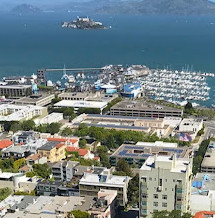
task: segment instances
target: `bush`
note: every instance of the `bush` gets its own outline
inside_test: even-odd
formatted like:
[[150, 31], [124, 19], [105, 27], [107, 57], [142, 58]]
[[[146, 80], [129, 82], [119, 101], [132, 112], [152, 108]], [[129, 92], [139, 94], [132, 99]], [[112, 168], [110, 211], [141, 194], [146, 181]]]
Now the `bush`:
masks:
[[12, 190], [9, 188], [1, 188], [0, 191], [0, 202], [7, 198], [8, 196], [12, 194]]

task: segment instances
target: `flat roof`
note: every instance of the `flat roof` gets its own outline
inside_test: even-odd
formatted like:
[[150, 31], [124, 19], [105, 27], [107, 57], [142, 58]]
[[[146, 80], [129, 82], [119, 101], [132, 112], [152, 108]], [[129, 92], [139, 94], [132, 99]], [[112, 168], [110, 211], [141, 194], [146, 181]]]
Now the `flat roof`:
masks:
[[123, 101], [119, 102], [110, 109], [118, 109], [125, 110], [123, 109], [130, 110], [139, 110], [154, 111], [159, 111], [178, 112], [183, 112], [183, 110], [181, 109], [169, 107], [163, 105], [159, 105], [151, 102], [141, 101]]
[[202, 167], [210, 167], [214, 168], [215, 166], [215, 141], [210, 141], [210, 143], [209, 144], [203, 160], [201, 166]]
[[124, 116], [112, 115], [108, 115], [92, 114], [87, 114], [87, 119], [94, 118], [100, 118], [115, 119], [130, 120], [134, 121], [137, 120], [145, 120], [149, 121], [150, 120], [154, 121], [158, 121], [162, 122], [164, 120], [160, 118], [146, 117], [140, 117]]
[[172, 154], [176, 154], [177, 157], [188, 157], [190, 152], [190, 149], [187, 147], [172, 147], [171, 144], [173, 143], [170, 143], [170, 147], [167, 147], [168, 142], [167, 144], [166, 142], [166, 146], [156, 146], [152, 144], [154, 143], [147, 143], [143, 145], [138, 145], [124, 144], [119, 147], [111, 156], [112, 157], [124, 158], [145, 159], [156, 154], [160, 155], [171, 156]]
[[[126, 125], [122, 125], [106, 124], [100, 124], [90, 123], [92, 124], [88, 123], [84, 123], [89, 127], [94, 126], [104, 128], [120, 129], [137, 130], [141, 130], [146, 131], [150, 129], [147, 127], [139, 127]], [[79, 124], [81, 123], [75, 123], [72, 125], [77, 126], [81, 125]]]
[[97, 108], [101, 109], [107, 106], [107, 102], [103, 102], [91, 101], [79, 101], [67, 100], [63, 100], [53, 105], [56, 107], [66, 107], [83, 108]]
[[31, 85], [0, 85], [0, 88], [4, 88], [17, 89], [30, 88], [31, 88]]
[[21, 173], [12, 173], [4, 172], [0, 174], [0, 179], [10, 179], [12, 177], [20, 175], [24, 175]]
[[39, 101], [47, 98], [52, 97], [54, 98], [54, 94], [41, 94], [36, 95], [31, 95], [35, 97], [32, 98], [31, 96], [29, 97], [25, 97], [15, 100], [16, 103], [23, 102], [31, 103], [35, 103]]
[[22, 154], [27, 151], [30, 151], [30, 147], [29, 149], [28, 146], [12, 146], [7, 148], [3, 151], [1, 152], [4, 153], [10, 153], [10, 152], [14, 153], [18, 153]]

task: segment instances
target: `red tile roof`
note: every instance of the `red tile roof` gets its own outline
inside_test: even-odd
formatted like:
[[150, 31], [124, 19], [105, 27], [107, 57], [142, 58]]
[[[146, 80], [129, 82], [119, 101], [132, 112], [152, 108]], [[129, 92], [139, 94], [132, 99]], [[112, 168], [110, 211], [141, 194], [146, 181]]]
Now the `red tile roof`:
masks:
[[215, 212], [205, 211], [200, 211], [202, 212], [197, 212], [194, 217], [195, 218], [203, 218], [207, 215], [215, 215]]
[[65, 144], [61, 142], [62, 143], [59, 143], [56, 147], [57, 149], [63, 146], [64, 144], [65, 146]]
[[18, 170], [24, 172], [28, 172], [30, 169], [30, 167], [26, 165], [22, 167]]
[[79, 141], [77, 140], [79, 139], [69, 139], [69, 141], [73, 144]]
[[66, 142], [68, 140], [65, 138], [47, 138], [48, 141], [55, 141], [62, 142]]
[[68, 152], [78, 152], [79, 154], [79, 156], [85, 156], [88, 152], [88, 150], [86, 149], [76, 149], [78, 148], [68, 146], [67, 149]]
[[100, 157], [94, 157], [94, 160], [100, 161]]
[[0, 149], [3, 149], [8, 147], [12, 145], [14, 143], [10, 140], [1, 140], [0, 143]]

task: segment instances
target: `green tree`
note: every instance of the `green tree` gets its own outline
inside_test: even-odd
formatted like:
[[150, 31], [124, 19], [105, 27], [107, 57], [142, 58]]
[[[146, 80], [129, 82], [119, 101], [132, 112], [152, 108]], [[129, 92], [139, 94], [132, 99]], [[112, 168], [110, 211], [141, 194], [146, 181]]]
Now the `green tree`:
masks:
[[67, 136], [65, 137], [72, 135], [73, 134], [73, 130], [71, 128], [67, 127], [63, 129], [61, 133], [62, 136]]
[[18, 169], [23, 166], [24, 166], [25, 163], [25, 159], [23, 158], [21, 159], [17, 159], [19, 160], [14, 161], [13, 166], [14, 169], [18, 171]]
[[37, 175], [36, 174], [34, 171], [31, 171], [26, 173], [26, 177], [30, 177], [31, 178]]
[[164, 211], [160, 211], [154, 212], [152, 214], [152, 218], [168, 218], [166, 217], [171, 218], [192, 218], [192, 215], [188, 213], [186, 213], [182, 214], [180, 210], [166, 211], [165, 209]]
[[23, 121], [21, 124], [22, 129], [25, 131], [34, 130], [35, 126], [35, 122], [32, 120], [26, 120], [28, 121]]
[[53, 135], [59, 132], [60, 130], [61, 124], [59, 123], [52, 123], [48, 125], [47, 128], [47, 132], [51, 133]]
[[15, 123], [11, 125], [10, 130], [11, 131], [14, 133], [20, 130], [22, 130], [22, 126], [18, 123]]
[[128, 202], [131, 203], [138, 203], [139, 199], [139, 174], [137, 174], [129, 181], [128, 190]]
[[52, 99], [52, 102], [51, 102], [53, 105], [59, 102], [60, 101], [61, 101], [58, 97], [54, 97], [56, 98]]
[[68, 214], [68, 218], [73, 218], [71, 217], [78, 218], [90, 218], [90, 214], [86, 212], [79, 210], [75, 210], [73, 211]]
[[81, 139], [80, 141], [79, 139], [79, 144], [80, 148], [86, 148], [87, 143], [86, 139]]
[[44, 163], [45, 164], [35, 164], [33, 165], [33, 169], [36, 175], [41, 177], [45, 179], [48, 179], [51, 174], [51, 170], [48, 164]]
[[11, 189], [7, 187], [8, 188], [1, 188], [0, 191], [0, 202], [7, 198], [8, 196], [12, 194], [12, 190]]
[[132, 176], [132, 174], [131, 169], [129, 165], [125, 159], [121, 159], [117, 162], [116, 169], [116, 170], [119, 174], [128, 176]]
[[106, 154], [101, 154], [100, 157], [102, 166], [105, 167], [110, 168], [111, 166], [108, 158]]

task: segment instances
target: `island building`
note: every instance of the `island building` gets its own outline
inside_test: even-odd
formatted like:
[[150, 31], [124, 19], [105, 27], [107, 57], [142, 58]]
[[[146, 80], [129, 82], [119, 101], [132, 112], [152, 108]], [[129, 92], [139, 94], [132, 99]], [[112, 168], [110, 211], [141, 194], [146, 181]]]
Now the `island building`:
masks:
[[0, 106], [0, 121], [20, 121], [29, 120], [37, 116], [42, 117], [42, 116], [46, 116], [48, 114], [47, 109], [47, 108], [39, 106], [24, 106], [8, 104], [3, 104], [1, 105]]
[[191, 193], [190, 202], [190, 207], [192, 215], [193, 215], [198, 212], [203, 211], [215, 211], [215, 186], [214, 181], [215, 177], [215, 173], [197, 173], [194, 179], [193, 178]]
[[151, 213], [155, 211], [161, 211], [165, 210], [169, 211], [176, 210], [181, 210], [184, 214], [190, 210], [190, 195], [191, 191], [192, 169], [192, 158], [177, 158], [175, 154], [171, 156], [163, 156], [157, 155], [148, 157], [148, 158], [145, 162], [141, 168], [139, 173], [140, 179], [140, 194], [139, 192], [140, 200], [140, 217], [151, 217]]
[[215, 141], [210, 141], [209, 145], [205, 154], [203, 160], [201, 164], [201, 172], [206, 173], [215, 173]]
[[144, 164], [148, 157], [156, 155], [170, 156], [174, 154], [176, 154], [177, 158], [186, 158], [190, 156], [192, 152], [192, 149], [188, 147], [178, 147], [177, 143], [172, 143], [160, 141], [155, 141], [157, 142], [139, 142], [135, 144], [137, 145], [127, 144], [122, 144], [109, 158], [109, 159], [111, 166], [116, 166], [118, 161], [121, 159], [125, 159], [130, 166], [135, 164], [137, 168], [141, 168], [143, 164]]
[[168, 106], [158, 105], [150, 102], [138, 101], [123, 101], [119, 102], [110, 109], [110, 113], [111, 115], [124, 116], [144, 117], [164, 118], [165, 117], [182, 117], [183, 115], [183, 111], [182, 109], [167, 107]]
[[27, 96], [31, 95], [32, 93], [32, 86], [30, 85], [0, 85], [0, 96], [16, 97]]
[[82, 178], [80, 179], [79, 184], [80, 196], [92, 196], [96, 197], [98, 192], [102, 189], [115, 190], [117, 191], [117, 198], [121, 207], [126, 205], [128, 200], [127, 197], [127, 193], [128, 185], [129, 181], [131, 178], [127, 176], [118, 176], [112, 175], [110, 169], [104, 169], [101, 173], [97, 174], [95, 173], [85, 172]]
[[99, 109], [102, 114], [103, 109], [107, 106], [107, 102], [88, 101], [77, 101], [67, 100], [63, 100], [59, 102], [55, 104], [54, 103], [54, 107], [59, 108], [66, 107], [70, 107], [75, 108], [73, 109], [77, 112], [79, 108], [88, 108]]
[[65, 143], [66, 142], [52, 141], [48, 141], [47, 143], [39, 148], [38, 147], [37, 153], [44, 157], [47, 157], [47, 161], [52, 163], [60, 161], [65, 158], [65, 150], [67, 146]]
[[168, 137], [171, 133], [173, 130], [172, 126], [163, 119], [162, 118], [144, 117], [119, 116], [110, 115], [88, 114], [81, 114], [70, 123], [66, 123], [65, 126], [67, 126], [71, 128], [78, 128], [78, 126], [82, 123], [84, 123], [90, 127], [91, 126], [95, 126], [104, 128], [108, 129], [125, 130], [131, 130], [135, 131], [148, 133], [155, 134], [160, 137]]
[[55, 97], [55, 95], [53, 94], [34, 94], [29, 96], [28, 96], [18, 99], [14, 101], [14, 104], [19, 105], [24, 105], [22, 106], [29, 105], [39, 106], [43, 107], [49, 105]]

